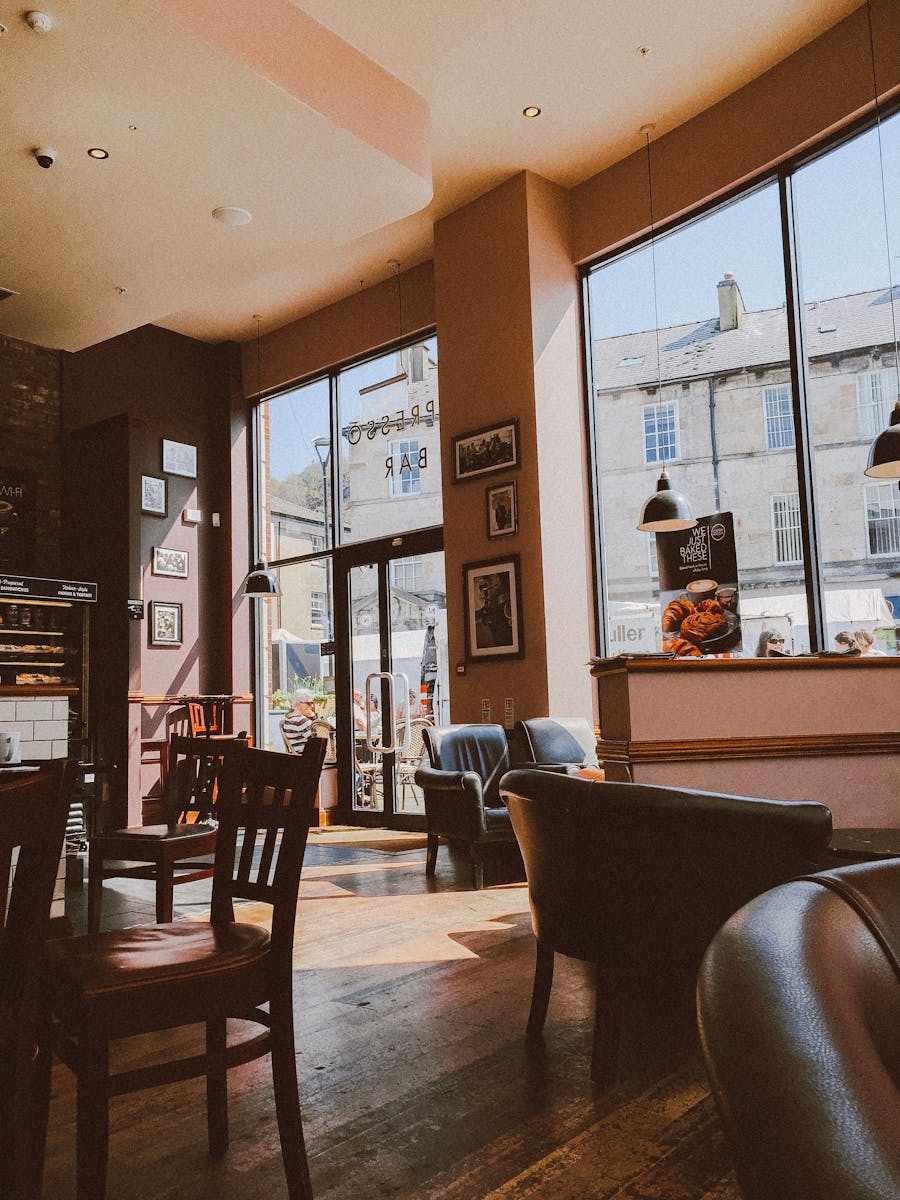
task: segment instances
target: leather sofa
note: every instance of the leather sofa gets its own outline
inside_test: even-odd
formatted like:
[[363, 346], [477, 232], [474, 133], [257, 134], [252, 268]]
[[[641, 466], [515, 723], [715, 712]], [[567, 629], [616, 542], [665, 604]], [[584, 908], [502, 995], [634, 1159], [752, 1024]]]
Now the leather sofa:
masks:
[[724, 924], [707, 951], [698, 977], [698, 1023], [711, 1085], [732, 1151], [745, 1200], [895, 1200], [900, 1194], [900, 859], [842, 867], [784, 884], [751, 901]]

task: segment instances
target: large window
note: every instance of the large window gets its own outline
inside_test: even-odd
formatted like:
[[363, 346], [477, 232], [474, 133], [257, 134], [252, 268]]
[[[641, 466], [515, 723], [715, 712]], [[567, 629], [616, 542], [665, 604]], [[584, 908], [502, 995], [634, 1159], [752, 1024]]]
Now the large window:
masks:
[[[879, 630], [881, 644], [895, 646], [890, 598], [900, 594], [900, 494], [895, 484], [870, 484], [863, 473], [869, 442], [885, 426], [900, 385], [895, 339], [900, 322], [900, 290], [890, 277], [888, 258], [900, 278], [900, 115], [881, 119], [882, 155], [872, 127], [702, 215], [600, 263], [588, 272], [587, 289], [593, 372], [592, 402], [607, 652], [627, 651], [651, 627], [660, 646], [659, 586], [653, 549], [636, 527], [643, 502], [652, 494], [661, 467], [666, 467], [674, 487], [688, 496], [696, 515], [733, 514], [743, 640], [732, 651], [753, 655], [760, 628], [778, 627], [791, 651], [830, 646], [838, 628]], [[825, 627], [811, 630], [807, 605], [808, 587], [821, 588], [820, 609], [826, 613]], [[788, 296], [785, 277], [802, 280], [802, 295]], [[807, 544], [819, 549], [815, 572], [804, 559]], [[805, 362], [792, 361], [792, 345], [805, 349]]]

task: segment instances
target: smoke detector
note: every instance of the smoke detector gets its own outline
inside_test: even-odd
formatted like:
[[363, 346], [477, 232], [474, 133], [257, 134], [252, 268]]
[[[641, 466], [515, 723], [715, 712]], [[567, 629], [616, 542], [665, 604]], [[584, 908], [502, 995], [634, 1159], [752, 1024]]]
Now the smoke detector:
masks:
[[43, 34], [49, 32], [53, 27], [53, 20], [47, 13], [37, 10], [30, 10], [24, 14], [24, 19], [27, 24], [34, 32]]

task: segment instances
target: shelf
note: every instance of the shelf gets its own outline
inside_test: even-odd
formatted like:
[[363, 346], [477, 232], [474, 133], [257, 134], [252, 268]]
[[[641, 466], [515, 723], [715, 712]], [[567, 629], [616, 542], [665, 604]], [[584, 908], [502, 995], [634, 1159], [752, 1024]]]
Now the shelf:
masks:
[[12, 660], [0, 659], [0, 668], [23, 667], [34, 667], [38, 668], [59, 667], [65, 666], [65, 660], [55, 660], [51, 659], [37, 660]]
[[9, 634], [60, 638], [65, 636], [65, 631], [55, 630], [43, 630], [31, 627], [27, 628], [12, 628], [4, 624], [0, 623], [0, 636], [5, 636]]

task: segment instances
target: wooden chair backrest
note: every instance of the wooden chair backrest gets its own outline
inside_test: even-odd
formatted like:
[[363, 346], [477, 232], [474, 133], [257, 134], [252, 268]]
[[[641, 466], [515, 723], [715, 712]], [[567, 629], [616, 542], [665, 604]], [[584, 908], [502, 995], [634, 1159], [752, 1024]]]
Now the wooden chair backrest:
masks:
[[300, 876], [326, 745], [324, 738], [310, 738], [300, 755], [239, 747], [226, 756], [219, 779], [217, 814], [219, 820], [211, 912], [212, 923], [228, 923], [234, 920], [233, 900], [244, 899], [263, 902], [272, 906], [272, 952], [290, 957]]
[[212, 814], [217, 803], [218, 781], [224, 760], [235, 748], [247, 744], [246, 734], [226, 739], [214, 739], [202, 737], [189, 737], [173, 734], [169, 740], [166, 787], [166, 800], [167, 818], [171, 823], [208, 819]]

